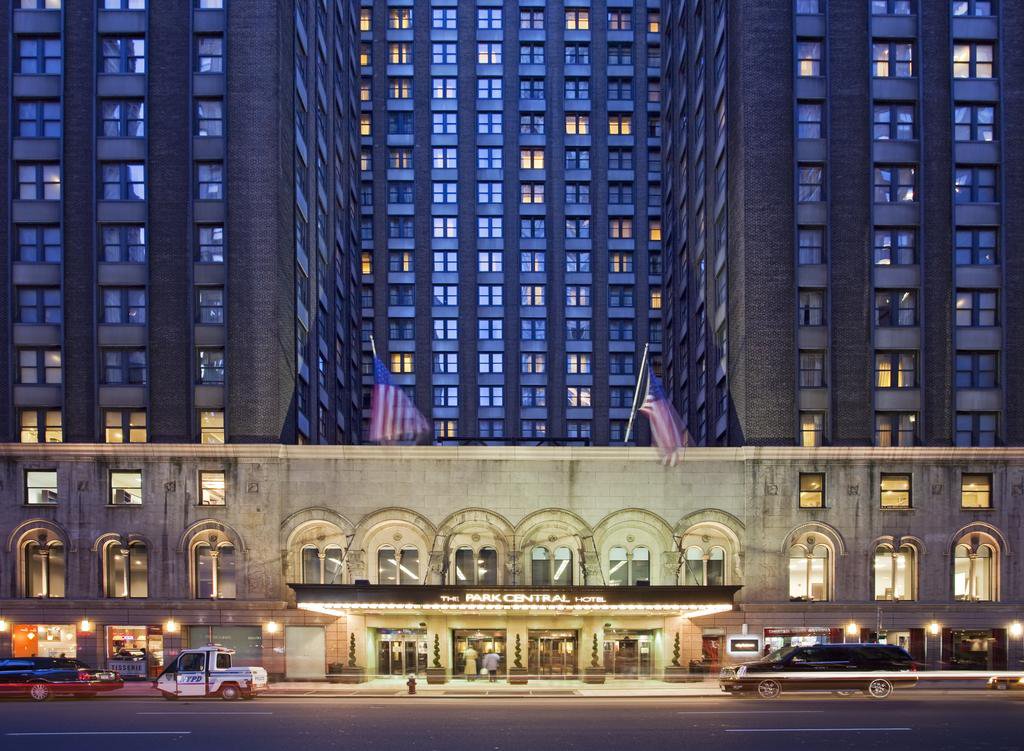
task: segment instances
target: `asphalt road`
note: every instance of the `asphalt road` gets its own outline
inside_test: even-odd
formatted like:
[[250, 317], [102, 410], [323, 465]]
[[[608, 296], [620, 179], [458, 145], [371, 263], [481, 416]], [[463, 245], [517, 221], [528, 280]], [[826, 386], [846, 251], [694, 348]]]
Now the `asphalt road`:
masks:
[[719, 749], [761, 751], [776, 749], [871, 749], [984, 751], [1024, 748], [1024, 693], [969, 692], [907, 693], [882, 701], [858, 697], [807, 695], [769, 700], [727, 697], [707, 699], [525, 699], [321, 699], [269, 698], [231, 703], [215, 700], [165, 702], [159, 699], [68, 699], [39, 704], [13, 700], [0, 701], [0, 749], [11, 750], [169, 749], [201, 748], [205, 751], [278, 751], [331, 749], [389, 751], [665, 751], [673, 749]]

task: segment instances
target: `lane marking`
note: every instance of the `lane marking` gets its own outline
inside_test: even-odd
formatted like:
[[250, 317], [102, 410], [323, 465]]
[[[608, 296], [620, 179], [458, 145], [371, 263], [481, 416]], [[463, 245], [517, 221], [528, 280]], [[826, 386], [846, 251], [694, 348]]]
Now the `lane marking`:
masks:
[[753, 714], [799, 714], [824, 713], [826, 710], [756, 710], [750, 711], [734, 710], [728, 711], [694, 711], [678, 712], [679, 715], [694, 715], [698, 716], [707, 715], [725, 715], [740, 714], [744, 715]]
[[200, 716], [238, 716], [261, 715], [273, 715], [273, 712], [265, 711], [250, 711], [228, 712], [201, 712], [167, 711], [165, 712], [136, 712], [135, 715], [150, 715], [154, 716], [175, 715]]
[[723, 732], [731, 733], [786, 732], [882, 732], [905, 731], [912, 731], [911, 727], [851, 727], [829, 728], [769, 728], [747, 729], [727, 729]]
[[31, 736], [87, 736], [110, 735], [182, 735], [191, 734], [191, 731], [74, 731], [70, 732], [13, 732], [5, 733], [6, 736], [14, 736], [18, 737]]

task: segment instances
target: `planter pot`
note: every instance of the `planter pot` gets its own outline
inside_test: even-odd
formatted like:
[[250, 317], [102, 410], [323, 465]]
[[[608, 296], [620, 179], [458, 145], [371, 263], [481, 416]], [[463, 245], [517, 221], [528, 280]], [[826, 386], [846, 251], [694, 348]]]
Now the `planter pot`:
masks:
[[528, 670], [525, 668], [519, 668], [511, 667], [508, 672], [508, 680], [511, 685], [526, 685], [528, 682]]
[[600, 667], [599, 668], [589, 667], [584, 670], [583, 680], [585, 684], [605, 684], [606, 673], [605, 669]]
[[680, 666], [666, 666], [664, 673], [664, 681], [668, 683], [678, 683], [689, 682], [700, 679], [692, 676], [688, 668]]
[[443, 667], [438, 668], [427, 668], [426, 671], [428, 685], [441, 685], [447, 683], [448, 680], [447, 669]]
[[361, 667], [344, 667], [339, 677], [341, 679], [337, 682], [344, 684], [359, 684], [365, 682], [365, 668]]
[[328, 683], [336, 684], [343, 682], [343, 675], [340, 673], [326, 673], [326, 679]]

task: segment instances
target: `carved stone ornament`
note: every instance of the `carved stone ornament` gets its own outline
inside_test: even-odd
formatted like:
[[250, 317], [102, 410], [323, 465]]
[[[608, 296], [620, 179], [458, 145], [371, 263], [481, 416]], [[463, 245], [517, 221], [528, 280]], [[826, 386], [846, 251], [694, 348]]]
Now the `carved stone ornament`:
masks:
[[778, 483], [771, 482], [770, 483], [766, 483], [765, 490], [766, 495], [773, 496], [777, 496], [779, 493]]
[[931, 491], [933, 495], [938, 495], [942, 494], [943, 490], [943, 483], [933, 483], [931, 487]]
[[859, 484], [852, 484], [848, 486], [848, 492], [847, 490], [848, 495], [854, 497], [859, 496]]
[[249, 482], [247, 485], [247, 493], [258, 493], [260, 490], [260, 486], [258, 482]]
[[[88, 480], [79, 480], [76, 487], [78, 492], [88, 492], [90, 484]], [[2, 483], [0, 483], [0, 489], [2, 489]]]
[[1013, 496], [1019, 496], [1024, 495], [1024, 482], [1012, 485], [1011, 492]]
[[176, 481], [171, 480], [164, 483], [164, 488], [165, 492], [176, 492]]

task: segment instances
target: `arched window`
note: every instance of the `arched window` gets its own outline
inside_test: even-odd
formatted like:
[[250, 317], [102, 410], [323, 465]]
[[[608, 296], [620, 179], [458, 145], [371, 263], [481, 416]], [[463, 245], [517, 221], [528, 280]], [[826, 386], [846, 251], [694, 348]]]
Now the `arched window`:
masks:
[[628, 557], [627, 550], [623, 547], [613, 547], [609, 552], [609, 568], [608, 583], [611, 585], [625, 585], [629, 582]]
[[322, 582], [325, 584], [341, 584], [343, 576], [343, 551], [341, 547], [336, 545], [329, 545], [324, 549], [323, 564], [323, 575]]
[[419, 572], [419, 549], [412, 546], [405, 546], [399, 552], [390, 546], [384, 546], [378, 550], [378, 581], [382, 584], [415, 584], [420, 583]]
[[306, 584], [318, 584], [322, 583], [321, 574], [321, 564], [320, 551], [313, 545], [302, 547], [301, 554], [302, 582]]
[[809, 548], [803, 544], [798, 544], [791, 547], [789, 557], [789, 595], [791, 600], [803, 600], [826, 601], [831, 598], [830, 563], [831, 551], [825, 544], [816, 544]]
[[556, 548], [553, 562], [554, 566], [554, 571], [552, 577], [552, 584], [560, 586], [572, 585], [573, 575], [573, 555], [571, 550], [567, 547], [563, 547]]
[[897, 551], [891, 545], [879, 545], [874, 552], [874, 599], [879, 600], [916, 600], [916, 549], [910, 545], [901, 545]]
[[538, 546], [533, 548], [531, 554], [531, 583], [535, 585], [551, 585], [551, 572], [549, 552], [545, 547]]
[[236, 558], [234, 546], [229, 542], [220, 542], [215, 546], [207, 542], [199, 542], [194, 548], [195, 590], [197, 599], [236, 599]]
[[719, 586], [725, 584], [725, 566], [726, 554], [723, 548], [717, 546], [712, 548], [706, 560], [707, 584], [711, 586]]
[[38, 540], [30, 540], [23, 547], [25, 582], [25, 596], [35, 598], [63, 598], [65, 594], [65, 547], [60, 541], [46, 541], [44, 536]]
[[454, 570], [452, 574], [456, 585], [496, 585], [498, 572], [497, 551], [492, 547], [486, 546], [475, 552], [470, 546], [460, 546], [455, 553]]
[[485, 546], [478, 551], [477, 562], [477, 584], [482, 585], [493, 586], [498, 584], [498, 556], [496, 548]]
[[609, 585], [634, 585], [639, 581], [650, 581], [650, 553], [648, 548], [640, 546], [628, 551], [625, 547], [618, 546], [610, 549], [609, 556], [608, 581]]
[[954, 597], [959, 600], [974, 601], [994, 601], [996, 597], [996, 575], [998, 558], [996, 548], [988, 543], [972, 545], [962, 542], [954, 548]]
[[705, 585], [706, 581], [704, 569], [704, 552], [700, 547], [692, 546], [685, 550], [684, 558], [685, 578], [685, 584], [689, 586], [701, 586]]
[[104, 584], [105, 596], [111, 598], [148, 598], [148, 548], [145, 543], [138, 541], [125, 545], [118, 539], [107, 543], [104, 547]]

